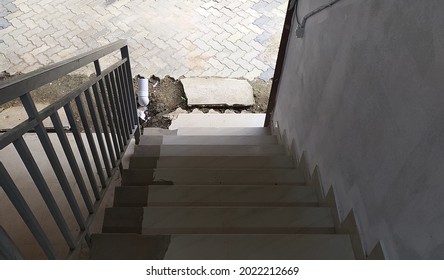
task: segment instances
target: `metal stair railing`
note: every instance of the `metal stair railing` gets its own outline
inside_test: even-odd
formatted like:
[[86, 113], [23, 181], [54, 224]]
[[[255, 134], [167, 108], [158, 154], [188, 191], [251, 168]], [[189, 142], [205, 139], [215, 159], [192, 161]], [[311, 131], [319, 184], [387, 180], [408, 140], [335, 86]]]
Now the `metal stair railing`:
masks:
[[[137, 144], [139, 142], [140, 134], [128, 47], [126, 40], [120, 40], [108, 45], [26, 74], [20, 75], [0, 84], [0, 105], [19, 98], [29, 118], [5, 133], [0, 134], [0, 151], [12, 144], [19, 155], [43, 199], [69, 249], [68, 256], [58, 256], [47, 232], [43, 230], [41, 225], [3, 163], [7, 159], [0, 159], [0, 185], [45, 254], [48, 259], [73, 258], [84, 238], [89, 242], [89, 228], [115, 174], [122, 166], [122, 159], [132, 137], [135, 136]], [[93, 62], [96, 75], [41, 111], [38, 111], [31, 95], [31, 91], [62, 77]], [[45, 177], [23, 136], [30, 131], [35, 132], [45, 152], [62, 190], [76, 221], [78, 232], [74, 233], [68, 226], [67, 222]], [[51, 119], [69, 166], [64, 168], [42, 122], [47, 118]], [[83, 202], [89, 214], [84, 217], [67, 176], [67, 171], [74, 177]], [[122, 58], [105, 70], [101, 69], [99, 60], [119, 50]], [[65, 112], [71, 127], [71, 132], [67, 132], [63, 127], [58, 112], [62, 108]], [[8, 238], [0, 238], [0, 248], [19, 248]], [[87, 176], [83, 176], [72, 146], [79, 151]], [[86, 137], [82, 137], [82, 130], [76, 123], [72, 108], [77, 109]], [[74, 144], [68, 140], [67, 133], [72, 133], [75, 140]], [[87, 150], [91, 153], [93, 165]], [[87, 107], [81, 100], [86, 99]], [[5, 256], [9, 252], [3, 252]]]

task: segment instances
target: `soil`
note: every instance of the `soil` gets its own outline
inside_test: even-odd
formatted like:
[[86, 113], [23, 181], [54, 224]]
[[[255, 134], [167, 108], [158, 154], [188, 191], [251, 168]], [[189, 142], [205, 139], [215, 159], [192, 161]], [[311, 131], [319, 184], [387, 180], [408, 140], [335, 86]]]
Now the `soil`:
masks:
[[[83, 75], [69, 75], [61, 78], [43, 86], [35, 90], [31, 91], [31, 95], [35, 103], [40, 103], [51, 104], [58, 100], [58, 99], [77, 87], [87, 80], [89, 76]], [[21, 102], [18, 98], [11, 101], [0, 106], [0, 110], [15, 106], [21, 106]], [[9, 79], [13, 77], [8, 72], [2, 72], [0, 75], [0, 82]], [[17, 74], [13, 76], [20, 75], [21, 74]]]
[[[271, 88], [271, 81], [267, 82], [260, 79], [256, 79], [249, 82], [253, 88], [255, 102], [254, 106], [242, 107], [218, 106], [201, 106], [197, 107], [193, 106], [187, 106], [187, 102], [182, 83], [178, 80], [168, 76], [162, 79], [152, 75], [149, 79], [149, 96], [150, 102], [145, 113], [146, 117], [146, 121], [141, 124], [145, 127], [154, 127], [167, 128], [171, 125], [171, 121], [166, 115], [180, 108], [189, 112], [196, 108], [205, 113], [207, 113], [212, 109], [221, 113], [225, 113], [225, 110], [229, 109], [237, 113], [244, 111], [255, 113], [262, 113], [266, 112], [268, 103], [269, 95]], [[136, 93], [138, 88], [137, 81], [139, 76], [133, 80]]]
[[[165, 115], [174, 111], [178, 108], [187, 109], [186, 98], [184, 92], [183, 86], [181, 82], [169, 76], [165, 76], [163, 80], [153, 75], [149, 79], [148, 86], [149, 90], [149, 99], [150, 101], [145, 112], [145, 122], [141, 122], [144, 127], [158, 127], [167, 129], [171, 124], [171, 120], [165, 116]], [[138, 77], [133, 79], [134, 87], [136, 93], [138, 90]]]
[[0, 72], [0, 82], [4, 80], [6, 80], [12, 77], [8, 72], [4, 71]]
[[[145, 127], [158, 127], [167, 129], [170, 125], [171, 121], [166, 115], [174, 111], [179, 108], [190, 112], [197, 107], [188, 107], [187, 102], [182, 83], [177, 79], [167, 76], [162, 79], [152, 75], [149, 79], [149, 95], [150, 102], [145, 111], [146, 120], [141, 120], [141, 124]], [[61, 97], [87, 80], [89, 76], [83, 75], [68, 75], [39, 88], [30, 93], [36, 103], [44, 103], [49, 104], [53, 103]], [[222, 113], [229, 109], [237, 113], [244, 111], [255, 113], [262, 113], [266, 112], [272, 81], [267, 82], [260, 79], [256, 79], [249, 82], [253, 88], [255, 102], [254, 106], [233, 108], [228, 106], [217, 106], [199, 107], [198, 109], [205, 113], [213, 109]], [[17, 99], [0, 106], [0, 112], [7, 108], [14, 106], [21, 106], [21, 101]], [[72, 106], [75, 116], [76, 121], [80, 128], [83, 128], [77, 110], [77, 106]], [[0, 82], [13, 77], [6, 72], [0, 73]], [[135, 76], [133, 82], [136, 93], [138, 89], [138, 85], [137, 81], [139, 76]], [[86, 103], [84, 99], [83, 102], [86, 109]]]
[[258, 78], [254, 79], [256, 80], [250, 81], [250, 83], [253, 89], [253, 92], [255, 100], [255, 104], [248, 110], [249, 112], [258, 113], [266, 113], [270, 94], [272, 85], [272, 81], [270, 80], [266, 82]]

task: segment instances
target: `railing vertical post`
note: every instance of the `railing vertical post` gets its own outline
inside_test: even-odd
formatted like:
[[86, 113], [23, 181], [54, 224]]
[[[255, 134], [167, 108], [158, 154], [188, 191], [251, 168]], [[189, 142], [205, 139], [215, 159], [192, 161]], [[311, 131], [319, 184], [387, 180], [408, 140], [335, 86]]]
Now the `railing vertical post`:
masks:
[[78, 110], [85, 134], [86, 134], [91, 153], [92, 153], [93, 158], [100, 181], [102, 185], [102, 189], [106, 185], [106, 181], [98, 153], [93, 136], [92, 135], [86, 116], [86, 114], [80, 96], [78, 96], [75, 100], [76, 106]]
[[111, 177], [111, 168], [110, 164], [102, 134], [98, 121], [95, 110], [95, 107], [93, 103], [91, 95], [91, 91], [88, 89], [84, 92], [87, 103], [89, 110], [90, 115], [93, 125], [95, 132], [96, 138], [98, 142], [102, 157], [108, 177]]
[[75, 247], [75, 241], [63, 216], [60, 209], [57, 204], [42, 173], [39, 168], [26, 143], [22, 136], [13, 143], [13, 144], [29, 173], [32, 179], [40, 193], [49, 210], [55, 221], [66, 241], [69, 247], [72, 249]]
[[96, 200], [100, 200], [100, 195], [98, 190], [98, 186], [95, 177], [89, 158], [87, 154], [85, 146], [79, 130], [75, 121], [73, 113], [69, 103], [64, 106], [65, 112], [71, 127], [71, 130], [74, 137], [80, 154], [82, 159], [83, 164], [85, 168]]
[[[75, 256], [84, 237], [89, 246], [91, 239], [89, 229], [111, 182], [119, 167], [123, 172], [122, 158], [133, 135], [139, 144], [140, 131], [127, 42], [122, 40], [83, 54], [16, 77], [0, 84], [0, 105], [19, 97], [29, 118], [12, 129], [0, 135], [0, 149], [13, 145], [32, 180], [50, 213], [49, 218], [53, 218], [69, 248], [68, 258]], [[29, 205], [1, 161], [0, 163], [0, 186], [36, 239], [46, 256], [51, 259], [57, 258], [52, 242], [52, 232], [45, 232], [39, 221], [48, 217], [38, 216]], [[65, 76], [82, 67], [92, 63], [95, 65], [96, 76], [90, 78], [39, 112], [30, 93], [40, 87]], [[43, 161], [49, 160], [50, 168], [49, 173], [54, 174], [57, 180], [54, 186], [48, 185], [47, 171], [39, 166], [39, 162], [34, 156], [23, 135], [34, 129], [45, 154]], [[0, 258], [14, 259], [22, 258], [20, 251], [5, 231], [0, 227]], [[99, 59], [119, 50], [123, 58], [106, 69], [101, 69]], [[65, 110], [75, 142], [69, 136], [63, 127], [59, 114], [61, 108]], [[42, 122], [50, 118], [58, 137], [53, 139]], [[64, 214], [71, 216], [71, 211], [78, 225], [71, 229]], [[69, 206], [66, 213], [59, 207], [59, 203], [65, 205], [66, 201]], [[61, 188], [65, 196], [57, 197], [53, 192], [58, 192], [57, 188]], [[75, 152], [80, 152], [82, 164]], [[87, 136], [83, 138], [82, 124]], [[88, 210], [89, 214], [84, 217], [84, 210]], [[76, 118], [78, 112], [82, 125]], [[76, 238], [71, 230], [76, 230]], [[59, 143], [63, 150], [58, 151]], [[96, 200], [94, 202], [90, 187]], [[81, 171], [84, 166], [86, 175]]]
[[101, 126], [103, 133], [105, 137], [106, 145], [108, 149], [108, 152], [111, 162], [113, 168], [116, 167], [116, 157], [114, 153], [113, 144], [112, 144], [110, 135], [108, 132], [108, 128], [103, 110], [104, 109], [102, 103], [101, 99], [100, 101], [99, 91], [96, 83], [92, 86], [94, 98], [99, 115], [99, 120], [98, 120], [101, 124], [103, 126]]
[[63, 130], [61, 121], [59, 116], [57, 112], [50, 116], [61, 144], [73, 173], [74, 176], [89, 213], [94, 213], [93, 205], [86, 186], [84, 179], [76, 160], [74, 153], [72, 149], [65, 131]]
[[[92, 88], [93, 90], [94, 98], [99, 115], [99, 122], [100, 122], [102, 126], [102, 130], [104, 134], [106, 142], [108, 148], [108, 152], [113, 168], [116, 167], [116, 156], [114, 154], [114, 148], [111, 142], [111, 138], [109, 133], [108, 132], [109, 127], [108, 129], [107, 121], [105, 118], [104, 109], [105, 109], [100, 98], [99, 91], [99, 86], [101, 92], [104, 87], [100, 86], [101, 83], [103, 86], [103, 79], [100, 79], [98, 85], [94, 84]], [[96, 71], [96, 75], [99, 76], [101, 75], [101, 69], [100, 64], [98, 59], [94, 63]]]
[[126, 77], [125, 77], [122, 69], [123, 65], [122, 65], [116, 69], [119, 78], [122, 95], [121, 93], [124, 108], [126, 113], [125, 118], [128, 122], [129, 126], [129, 133], [132, 134], [134, 129], [134, 121], [131, 110], [127, 87], [126, 86]]
[[133, 117], [135, 121], [135, 123], [137, 127], [135, 133], [135, 138], [136, 144], [139, 144], [140, 140], [140, 133], [141, 135], [140, 128], [141, 130], [139, 123], [137, 113], [137, 107], [135, 95], [131, 70], [131, 66], [128, 47], [127, 45], [122, 48], [121, 49], [121, 54], [122, 58], [126, 58], [127, 60], [125, 64], [125, 70], [127, 82], [128, 82], [131, 105], [133, 113]]
[[4, 227], [0, 226], [0, 259], [13, 260], [22, 260], [24, 259], [22, 254], [19, 249], [15, 244], [14, 242], [3, 228]]
[[[110, 106], [108, 101], [107, 94], [109, 95], [111, 94], [110, 92], [106, 90], [104, 81], [105, 77], [104, 77], [99, 81], [99, 85], [104, 108], [110, 130], [113, 143], [114, 149], [116, 156], [117, 159], [120, 159], [121, 155], [120, 154], [120, 150], [123, 148], [119, 146], [120, 144], [117, 139], [116, 130], [112, 117], [112, 112], [111, 114]], [[95, 63], [96, 72], [97, 76], [101, 75], [101, 69], [100, 64], [98, 60], [96, 60]]]
[[[52, 144], [47, 132], [43, 126], [42, 122], [40, 120], [39, 123], [35, 129], [41, 143], [57, 178], [72, 210], [72, 211], [81, 230], [85, 230], [85, 221], [70, 185], [59, 159], [57, 154]], [[20, 97], [23, 105], [30, 119], [35, 119], [38, 114], [37, 110], [30, 94], [26, 93]]]
[[108, 76], [105, 76], [105, 83], [107, 88], [108, 96], [109, 103], [110, 103], [113, 114], [112, 115], [113, 119], [112, 121], [115, 125], [118, 140], [120, 148], [120, 153], [124, 152], [124, 147], [126, 143], [126, 141], [124, 144], [124, 126], [121, 118], [120, 117], [120, 111], [117, 106], [115, 102], [115, 98], [114, 95], [115, 95], [113, 87], [111, 86], [110, 75], [106, 75]]
[[130, 135], [132, 130], [131, 125], [127, 117], [128, 113], [125, 105], [124, 98], [123, 88], [121, 85], [121, 81], [119, 73], [118, 68], [113, 71], [112, 80], [115, 84], [116, 88], [116, 93], [115, 98], [117, 98], [116, 102], [118, 105], [121, 112], [121, 116], [125, 127], [124, 131], [125, 133], [126, 141], [127, 143], [130, 139]]
[[0, 161], [0, 184], [3, 188], [6, 194], [15, 207], [26, 224], [49, 259], [57, 259], [57, 257], [48, 238], [41, 227], [34, 215], [12, 179], [2, 163]]

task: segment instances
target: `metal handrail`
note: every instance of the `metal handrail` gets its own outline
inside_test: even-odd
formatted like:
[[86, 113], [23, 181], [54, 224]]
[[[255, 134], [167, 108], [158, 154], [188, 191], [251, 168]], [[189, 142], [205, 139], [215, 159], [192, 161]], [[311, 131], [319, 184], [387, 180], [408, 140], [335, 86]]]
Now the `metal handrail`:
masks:
[[20, 96], [20, 92], [29, 92], [54, 80], [58, 79], [103, 57], [128, 45], [127, 44], [126, 40], [118, 40], [118, 41], [73, 57], [50, 65], [25, 74], [14, 77], [1, 84], [0, 82], [0, 104], [3, 104]]
[[[0, 105], [19, 97], [28, 115], [28, 119], [0, 136], [0, 150], [12, 144], [21, 158], [70, 250], [67, 258], [72, 258], [83, 240], [89, 241], [89, 228], [113, 177], [122, 165], [121, 161], [131, 138], [135, 135], [137, 144], [140, 136], [128, 48], [125, 39], [72, 58], [14, 78], [0, 85]], [[49, 236], [43, 229], [2, 162], [0, 160], [0, 185], [32, 233], [47, 257], [51, 259], [61, 258], [55, 252]], [[97, 74], [43, 110], [38, 111], [30, 93], [32, 90], [64, 76], [93, 62]], [[46, 154], [79, 228], [79, 233], [75, 236], [68, 226], [55, 198], [23, 136], [27, 131], [35, 131]], [[50, 118], [69, 165], [70, 171], [75, 180], [83, 201], [89, 213], [87, 217], [83, 217], [80, 207], [65, 173], [68, 167], [64, 169], [42, 122], [45, 118]], [[102, 71], [99, 60], [103, 57], [119, 50], [122, 58], [110, 67]], [[69, 142], [58, 113], [63, 108], [66, 114], [75, 140], [75, 145]], [[86, 138], [84, 139], [73, 115], [73, 105], [78, 110]], [[83, 176], [73, 151], [72, 145], [79, 151], [87, 176]], [[92, 189], [93, 197], [90, 197], [88, 188]], [[88, 149], [93, 158], [92, 163], [87, 151]], [[87, 106], [84, 105], [83, 99], [86, 99]], [[99, 182], [95, 181], [98, 174]]]

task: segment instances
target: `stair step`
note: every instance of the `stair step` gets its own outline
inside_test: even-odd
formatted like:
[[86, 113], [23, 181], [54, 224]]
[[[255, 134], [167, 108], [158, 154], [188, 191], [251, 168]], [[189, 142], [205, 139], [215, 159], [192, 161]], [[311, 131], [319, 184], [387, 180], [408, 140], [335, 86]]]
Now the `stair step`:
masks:
[[222, 259], [231, 260], [285, 260], [289, 259], [296, 260], [354, 259], [349, 235], [290, 234], [260, 234], [256, 235], [252, 234], [244, 235], [239, 234], [207, 235], [198, 234], [194, 235], [154, 235], [118, 234], [93, 234], [90, 258], [99, 260], [106, 259], [148, 260], [153, 259], [188, 260], [218, 260]]
[[135, 186], [119, 187], [115, 189], [114, 200], [114, 207], [134, 207], [157, 206], [171, 207], [186, 206], [202, 207], [209, 206], [222, 206], [226, 207], [247, 206], [275, 207], [318, 206], [318, 202], [315, 190], [311, 187], [307, 186], [256, 186], [236, 185], [232, 186], [226, 185], [193, 185], [188, 185], [172, 186], [165, 185], [161, 186]]
[[282, 155], [286, 155], [286, 151], [282, 146], [276, 145], [203, 145], [138, 145], [134, 147], [134, 152], [133, 157], [141, 156], [145, 157], [150, 156], [160, 157], [165, 156], [259, 156]]
[[269, 128], [263, 127], [185, 127], [177, 129], [177, 135], [270, 135], [270, 131]]
[[171, 130], [159, 128], [153, 127], [149, 127], [147, 128], [143, 128], [143, 135], [151, 135], [155, 136], [158, 135], [177, 135], [177, 130]]
[[306, 234], [310, 233], [323, 234], [334, 233], [335, 230], [330, 208], [324, 207], [240, 207], [236, 208], [226, 207], [142, 207], [117, 207], [117, 208], [106, 208], [103, 229], [103, 233], [130, 233], [153, 234], [220, 234], [224, 233], [239, 234], [288, 234], [293, 233]]
[[168, 135], [162, 136], [161, 134], [157, 136], [141, 136], [139, 145], [274, 145], [278, 144], [276, 136], [268, 135], [263, 135], [253, 136], [249, 135], [245, 136], [221, 136], [217, 135], [209, 136], [208, 135], [202, 136], [186, 136]]
[[213, 185], [300, 185], [305, 185], [304, 175], [301, 171], [294, 169], [205, 169], [184, 168], [180, 169], [127, 169], [122, 171], [122, 185], [133, 186], [162, 184], [171, 185], [204, 185], [208, 184]]
[[293, 168], [295, 165], [291, 156], [280, 155], [278, 156], [217, 156], [213, 157], [199, 156], [173, 156], [151, 157], [134, 156], [130, 158], [129, 169], [137, 168], [141, 169], [146, 168], [150, 169], [159, 168]]

